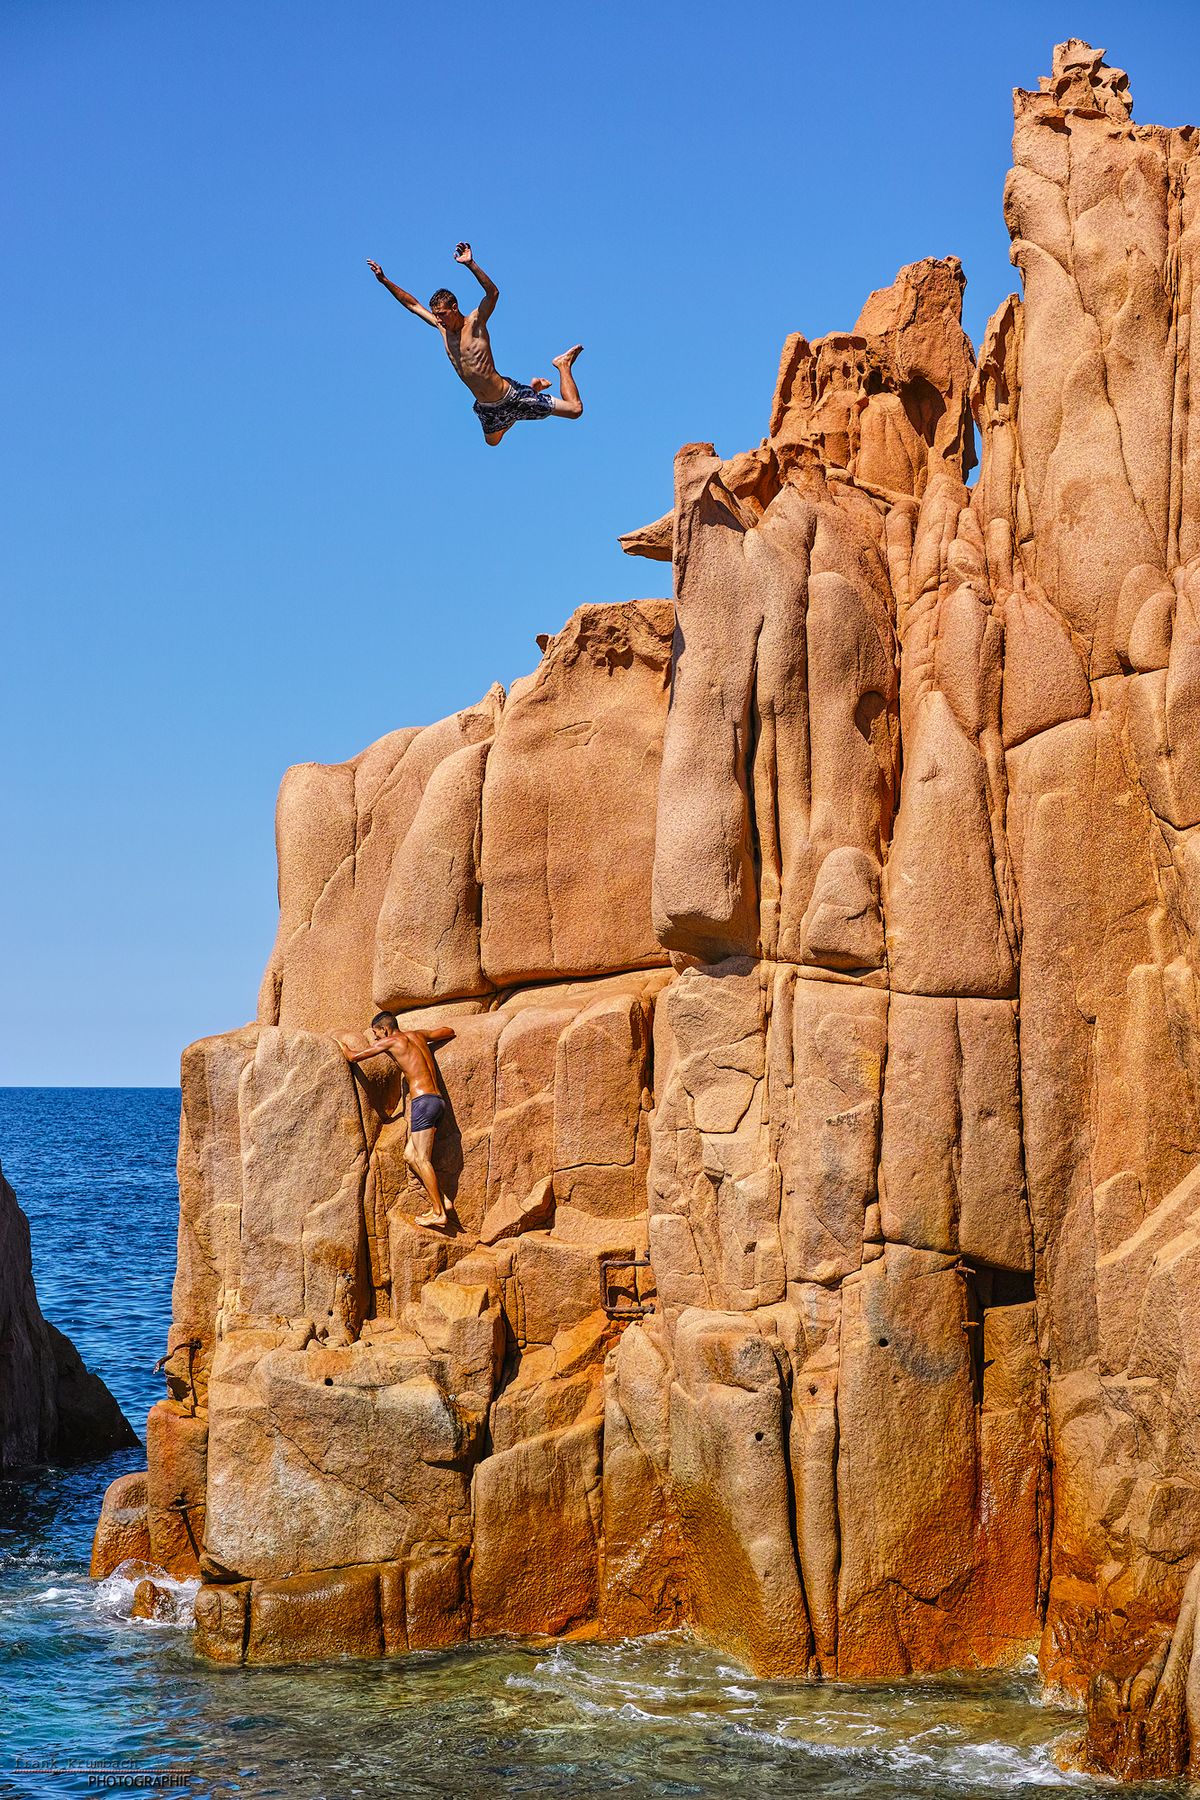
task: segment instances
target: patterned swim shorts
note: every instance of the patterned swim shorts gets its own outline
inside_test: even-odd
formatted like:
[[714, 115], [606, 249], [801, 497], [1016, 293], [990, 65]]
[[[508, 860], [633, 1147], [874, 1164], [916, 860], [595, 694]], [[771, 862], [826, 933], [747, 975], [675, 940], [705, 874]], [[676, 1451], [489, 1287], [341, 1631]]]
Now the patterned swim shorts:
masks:
[[500, 401], [488, 404], [476, 401], [473, 409], [479, 420], [485, 435], [505, 431], [518, 421], [543, 419], [553, 415], [553, 400], [548, 390], [535, 391], [527, 385], [509, 380], [507, 393]]

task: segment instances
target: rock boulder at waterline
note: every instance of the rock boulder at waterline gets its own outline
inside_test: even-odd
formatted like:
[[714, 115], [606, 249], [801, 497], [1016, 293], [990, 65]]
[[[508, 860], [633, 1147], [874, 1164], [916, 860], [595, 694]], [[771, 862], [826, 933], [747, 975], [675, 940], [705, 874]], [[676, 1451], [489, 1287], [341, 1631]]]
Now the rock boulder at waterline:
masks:
[[72, 1463], [98, 1459], [139, 1442], [101, 1378], [87, 1370], [70, 1340], [42, 1316], [34, 1286], [28, 1221], [7, 1181], [0, 1173], [0, 1474], [41, 1463]]

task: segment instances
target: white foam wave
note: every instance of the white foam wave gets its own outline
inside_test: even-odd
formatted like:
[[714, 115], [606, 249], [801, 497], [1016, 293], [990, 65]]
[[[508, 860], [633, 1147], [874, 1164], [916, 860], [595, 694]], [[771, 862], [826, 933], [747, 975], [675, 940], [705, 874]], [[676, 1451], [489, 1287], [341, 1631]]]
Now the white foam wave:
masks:
[[[136, 1559], [127, 1559], [107, 1577], [94, 1585], [93, 1608], [103, 1616], [153, 1629], [190, 1629], [194, 1621], [194, 1603], [200, 1584], [198, 1579], [180, 1580], [169, 1575], [156, 1565]], [[147, 1617], [133, 1614], [133, 1604], [139, 1585], [145, 1581], [152, 1582], [155, 1591], [153, 1616]]]
[[89, 1597], [85, 1588], [81, 1585], [69, 1587], [52, 1586], [30, 1596], [34, 1603], [43, 1604], [63, 1604], [79, 1608], [86, 1606]]
[[[938, 1726], [891, 1744], [847, 1743], [843, 1719], [837, 1719], [837, 1733], [825, 1739], [820, 1733], [821, 1719], [815, 1718], [799, 1731], [794, 1720], [773, 1729], [733, 1721], [732, 1729], [740, 1737], [785, 1750], [824, 1759], [843, 1760], [860, 1754], [900, 1775], [914, 1779], [934, 1779], [947, 1785], [947, 1792], [964, 1792], [975, 1795], [991, 1787], [1007, 1788], [1022, 1786], [1073, 1788], [1089, 1786], [1089, 1777], [1061, 1768], [1054, 1759], [1054, 1745], [1021, 1746], [996, 1740], [969, 1741], [952, 1727]], [[879, 1736], [883, 1728], [869, 1725], [866, 1734]], [[942, 1739], [931, 1745], [927, 1740]]]

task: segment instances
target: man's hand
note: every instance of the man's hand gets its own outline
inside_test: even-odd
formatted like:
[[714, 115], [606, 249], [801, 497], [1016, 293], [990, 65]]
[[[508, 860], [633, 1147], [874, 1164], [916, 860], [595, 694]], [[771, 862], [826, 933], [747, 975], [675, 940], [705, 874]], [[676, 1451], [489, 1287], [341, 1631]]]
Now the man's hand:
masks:
[[455, 260], [469, 268], [484, 290], [484, 297], [476, 311], [475, 315], [481, 324], [486, 324], [494, 309], [498, 296], [498, 290], [494, 282], [475, 262], [470, 244], [464, 241], [458, 244], [455, 251]]
[[371, 259], [367, 259], [368, 265], [378, 282], [384, 286], [402, 306], [437, 330], [437, 322], [430, 311], [419, 302], [414, 296], [398, 286], [388, 278], [379, 264]]

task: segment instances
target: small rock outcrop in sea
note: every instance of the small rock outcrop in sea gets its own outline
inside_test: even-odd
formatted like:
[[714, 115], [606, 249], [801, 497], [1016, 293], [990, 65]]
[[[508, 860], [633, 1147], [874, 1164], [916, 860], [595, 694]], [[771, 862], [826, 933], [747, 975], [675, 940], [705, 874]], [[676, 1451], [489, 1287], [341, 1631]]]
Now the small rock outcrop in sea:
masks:
[[[437, 725], [390, 735], [345, 765], [290, 770], [278, 803], [281, 922], [255, 1025], [191, 1046], [183, 1060], [179, 1249], [166, 1398], [149, 1417], [149, 1468], [109, 1496], [97, 1543], [203, 1579], [196, 1610], [199, 1648], [228, 1662], [389, 1653], [499, 1633], [637, 1633], [684, 1622], [768, 1676], [861, 1678], [1039, 1658], [1047, 1680], [1087, 1701], [1091, 1766], [1148, 1777], [1200, 1762], [1200, 1663], [1194, 1654], [1200, 1487], [1200, 446], [1192, 436], [1193, 283], [1200, 266], [1200, 138], [1132, 122], [1126, 77], [1073, 40], [1037, 92], [1019, 92], [1006, 214], [1024, 287], [994, 314], [977, 359], [961, 328], [959, 263], [918, 261], [869, 299], [852, 331], [786, 341], [767, 438], [729, 460], [698, 444], [679, 452], [673, 513], [624, 539], [627, 550], [674, 562], [674, 600], [580, 607], [527, 678]], [[422, 1230], [386, 1060], [349, 1069], [332, 1037], [379, 1009], [457, 1032], [438, 1057], [448, 1108], [436, 1155], [458, 1230]]]
[[87, 1370], [70, 1340], [42, 1316], [33, 1283], [29, 1223], [7, 1181], [0, 1175], [0, 1474], [44, 1462], [67, 1463], [98, 1459], [139, 1441], [104, 1382]]

